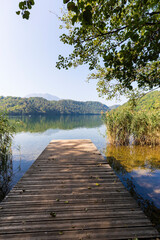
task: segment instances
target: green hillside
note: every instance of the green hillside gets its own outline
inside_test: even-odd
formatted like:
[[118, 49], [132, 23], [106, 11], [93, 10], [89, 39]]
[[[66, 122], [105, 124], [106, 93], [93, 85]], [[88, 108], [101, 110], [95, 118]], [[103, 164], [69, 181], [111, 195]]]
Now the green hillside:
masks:
[[156, 110], [160, 110], [160, 91], [155, 91], [147, 94], [138, 101], [138, 106], [137, 104], [136, 110], [139, 110], [137, 111], [142, 110], [149, 111]]
[[68, 114], [100, 114], [102, 110], [104, 112], [108, 110], [109, 108], [105, 105], [99, 102], [88, 101], [86, 102], [82, 102], [70, 100], [50, 101], [47, 100], [43, 98], [31, 97], [31, 98], [9, 97], [5, 97], [1, 96], [0, 99], [0, 109], [1, 111], [5, 111], [10, 115], [22, 115], [43, 114], [49, 114], [53, 115]]
[[[151, 92], [147, 94], [141, 98], [137, 101], [137, 105], [134, 110], [139, 111], [151, 112], [156, 111], [160, 111], [160, 91], [153, 91], [155, 92]], [[122, 110], [127, 107], [129, 106], [129, 100], [128, 102], [122, 105], [115, 109], [118, 111]]]

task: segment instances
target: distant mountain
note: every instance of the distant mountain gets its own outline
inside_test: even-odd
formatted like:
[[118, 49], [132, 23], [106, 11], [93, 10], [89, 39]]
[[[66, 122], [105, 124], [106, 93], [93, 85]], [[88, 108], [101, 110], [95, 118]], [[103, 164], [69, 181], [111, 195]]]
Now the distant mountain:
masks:
[[21, 115], [48, 114], [52, 115], [69, 114], [77, 114], [81, 115], [86, 114], [101, 114], [101, 111], [105, 112], [105, 111], [109, 110], [109, 107], [99, 102], [90, 101], [84, 102], [69, 100], [49, 101], [43, 98], [35, 97], [26, 98], [14, 97], [5, 97], [1, 96], [0, 99], [0, 109], [6, 111], [8, 114], [13, 115]]
[[52, 100], [57, 101], [61, 99], [56, 96], [46, 93], [47, 94], [37, 93], [31, 93], [33, 94], [29, 94], [25, 96], [26, 98], [35, 97], [41, 97], [49, 101], [54, 101]]
[[110, 110], [118, 108], [118, 107], [122, 105], [111, 105], [113, 106], [109, 106], [109, 108]]

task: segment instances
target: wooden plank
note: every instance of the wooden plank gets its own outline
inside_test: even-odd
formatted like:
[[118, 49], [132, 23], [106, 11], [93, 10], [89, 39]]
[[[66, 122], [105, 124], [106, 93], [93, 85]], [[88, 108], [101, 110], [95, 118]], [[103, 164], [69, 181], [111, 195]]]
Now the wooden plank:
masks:
[[19, 239], [23, 240], [30, 239], [30, 240], [35, 239], [54, 240], [52, 239], [61, 240], [68, 240], [83, 239], [87, 240], [88, 239], [100, 239], [104, 240], [115, 239], [133, 239], [137, 238], [137, 234], [139, 237], [139, 239], [155, 239], [156, 229], [153, 233], [152, 227], [147, 227], [149, 228], [143, 227], [139, 227], [137, 231], [135, 231], [131, 228], [124, 228], [111, 229], [100, 229], [95, 231], [91, 230], [85, 230], [85, 229], [69, 231], [62, 231], [59, 229], [56, 231], [40, 232], [42, 231], [35, 232], [25, 233], [25, 228], [22, 234], [13, 234], [1, 235], [2, 239]]
[[34, 163], [0, 205], [0, 239], [66, 239], [96, 239], [117, 239], [142, 238], [149, 239], [159, 237], [159, 233], [153, 227], [151, 223], [141, 210], [120, 181], [112, 169], [104, 159], [90, 140], [57, 140], [51, 142], [41, 154]]
[[[57, 179], [53, 181], [47, 181], [49, 182], [43, 181], [37, 181], [29, 180], [21, 182], [21, 183], [19, 182], [14, 189], [19, 189], [21, 187], [26, 188], [30, 188], [30, 185], [33, 185], [37, 187], [35, 188], [42, 187], [47, 187], [45, 188], [55, 187], [53, 188], [60, 186], [65, 183], [65, 186], [78, 187], [82, 186], [80, 187], [86, 186], [86, 181], [85, 179], [77, 180], [71, 179], [73, 180], [66, 179], [65, 182], [61, 180], [57, 180]], [[122, 187], [122, 184], [119, 182], [114, 182], [112, 177], [110, 184], [102, 179], [96, 179], [97, 181], [97, 183], [101, 184], [105, 187]], [[92, 186], [93, 184], [95, 187], [95, 181], [91, 180], [93, 179], [88, 179], [87, 182], [89, 184]]]
[[105, 221], [105, 219], [99, 220], [101, 219], [93, 219], [90, 221], [91, 219], [86, 219], [73, 220], [67, 219], [67, 221], [60, 221], [56, 220], [44, 221], [38, 220], [40, 221], [23, 221], [16, 223], [9, 224], [1, 226], [0, 227], [0, 234], [4, 232], [5, 231], [7, 231], [7, 234], [12, 233], [12, 234], [16, 233], [20, 233], [24, 231], [27, 233], [27, 232], [34, 231], [38, 231], [38, 230], [42, 232], [47, 231], [55, 231], [59, 228], [62, 232], [63, 231], [67, 230], [72, 231], [74, 227], [75, 230], [88, 229], [94, 229], [95, 231], [98, 229], [108, 229], [112, 228], [110, 227], [111, 225], [113, 229], [117, 228], [130, 227], [134, 228], [135, 227], [152, 227], [151, 223], [146, 220], [146, 219], [142, 220], [142, 219], [138, 220], [132, 219], [123, 219], [123, 221], [120, 219], [113, 219], [115, 220], [110, 219], [109, 221]]
[[79, 239], [77, 240], [84, 239], [84, 240], [91, 239], [100, 239], [104, 240], [127, 239], [133, 239], [137, 238], [138, 235], [140, 240], [141, 239], [155, 239], [156, 231], [155, 229], [153, 232], [153, 227], [147, 227], [149, 228], [143, 227], [139, 227], [138, 230], [133, 231], [133, 228], [127, 228], [123, 227], [125, 228], [110, 229], [100, 229], [95, 231], [91, 230], [85, 230], [80, 230], [64, 231], [60, 231], [60, 228], [56, 231], [50, 231], [40, 232], [42, 231], [35, 232], [25, 233], [25, 229], [23, 233], [19, 234], [5, 234], [1, 235], [2, 239], [11, 239], [15, 240], [19, 239], [24, 240], [28, 239], [33, 240], [37, 239], [37, 240], [41, 239], [46, 240], [54, 240], [52, 239], [59, 240], [72, 240]]
[[[24, 211], [28, 214], [22, 215], [24, 208], [17, 207], [19, 208], [17, 212], [15, 211], [14, 217], [9, 215], [9, 217], [5, 215], [7, 211], [3, 212], [3, 210], [0, 219], [3, 220], [1, 223], [2, 224], [9, 220], [22, 219], [26, 219], [26, 217], [30, 216], [30, 220], [35, 218], [44, 219], [50, 217], [50, 212], [55, 211], [58, 217], [58, 221], [60, 218], [61, 220], [66, 219], [72, 218], [73, 219], [77, 219], [88, 218], [86, 219], [92, 218], [90, 219], [106, 218], [113, 219], [111, 218], [122, 219], [130, 218], [133, 219], [146, 219], [140, 210], [136, 207], [134, 211], [128, 208], [123, 209], [117, 208], [116, 209], [116, 210], [104, 208], [100, 209], [94, 208], [96, 209], [86, 208], [79, 209], [71, 208], [65, 208], [62, 205], [60, 210], [60, 206], [48, 207], [47, 211], [46, 208], [39, 206], [39, 207], [29, 206], [29, 208], [27, 207]], [[33, 215], [29, 212], [30, 210], [34, 211], [34, 215]], [[95, 216], [95, 210], [98, 210], [96, 214]], [[11, 211], [8, 211], [8, 213], [11, 213]], [[118, 213], [117, 210], [118, 209]]]

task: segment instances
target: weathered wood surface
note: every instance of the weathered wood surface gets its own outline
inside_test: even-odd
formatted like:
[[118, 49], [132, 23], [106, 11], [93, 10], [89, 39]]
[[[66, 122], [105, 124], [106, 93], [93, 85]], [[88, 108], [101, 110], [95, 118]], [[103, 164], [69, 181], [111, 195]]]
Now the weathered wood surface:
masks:
[[157, 231], [135, 202], [117, 177], [112, 169], [106, 162], [92, 142], [89, 140], [61, 140], [57, 141], [52, 141], [46, 148], [22, 178], [12, 190], [0, 205], [0, 239], [48, 239], [63, 240], [90, 239], [94, 240], [143, 238], [144, 239], [154, 239], [159, 236]]

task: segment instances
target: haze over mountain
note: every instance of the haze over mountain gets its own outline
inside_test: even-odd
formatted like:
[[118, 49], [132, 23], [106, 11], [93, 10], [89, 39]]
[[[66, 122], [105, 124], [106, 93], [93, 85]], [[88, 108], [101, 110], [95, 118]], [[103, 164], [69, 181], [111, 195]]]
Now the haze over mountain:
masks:
[[118, 107], [122, 105], [117, 105], [119, 104], [115, 105], [109, 106], [110, 110], [118, 108]]
[[61, 99], [59, 97], [46, 93], [45, 94], [41, 93], [33, 93], [26, 95], [25, 98], [36, 97], [41, 97], [49, 101], [58, 101]]

